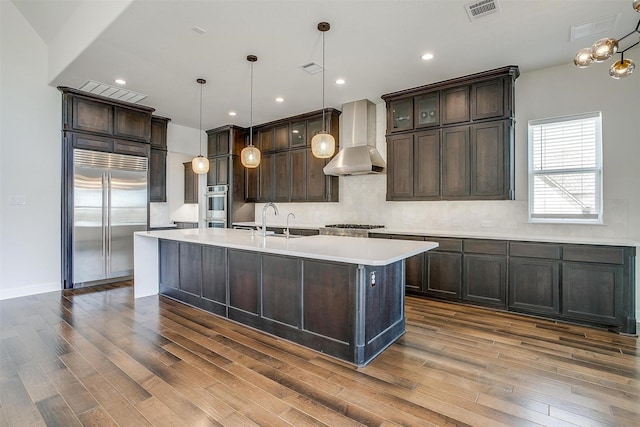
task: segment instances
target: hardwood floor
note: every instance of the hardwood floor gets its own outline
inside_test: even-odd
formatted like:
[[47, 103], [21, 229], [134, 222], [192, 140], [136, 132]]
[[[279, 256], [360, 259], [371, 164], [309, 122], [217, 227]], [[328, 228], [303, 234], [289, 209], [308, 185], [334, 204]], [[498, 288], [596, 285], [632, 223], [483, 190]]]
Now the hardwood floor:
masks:
[[408, 297], [406, 301], [407, 333], [365, 368], [359, 368], [161, 297], [155, 296], [134, 300], [130, 282], [114, 285], [0, 301], [0, 426], [115, 426], [197, 426], [212, 425], [243, 426], [372, 425], [585, 426], [589, 425], [640, 426], [640, 355], [637, 339], [597, 330], [487, 310]]

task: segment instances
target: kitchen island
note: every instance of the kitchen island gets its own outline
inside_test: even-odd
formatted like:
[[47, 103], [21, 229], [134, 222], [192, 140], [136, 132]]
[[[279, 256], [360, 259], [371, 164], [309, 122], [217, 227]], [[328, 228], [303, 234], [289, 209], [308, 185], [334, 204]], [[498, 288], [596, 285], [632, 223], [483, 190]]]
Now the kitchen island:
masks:
[[364, 366], [405, 332], [404, 305], [405, 259], [437, 247], [437, 242], [397, 241], [328, 236], [287, 237], [275, 235], [265, 236], [246, 230], [202, 228], [187, 230], [170, 230], [139, 232], [135, 234], [134, 277], [134, 293], [136, 298], [160, 293], [174, 299], [360, 366]]

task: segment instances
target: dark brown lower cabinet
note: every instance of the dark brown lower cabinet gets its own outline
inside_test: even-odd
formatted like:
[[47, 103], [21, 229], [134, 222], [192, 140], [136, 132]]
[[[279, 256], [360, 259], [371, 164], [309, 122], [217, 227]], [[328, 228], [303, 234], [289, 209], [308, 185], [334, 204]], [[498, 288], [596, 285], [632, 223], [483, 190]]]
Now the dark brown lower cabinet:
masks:
[[366, 364], [405, 332], [402, 278], [405, 263], [400, 261], [384, 266], [366, 266], [255, 252], [184, 242], [159, 240], [160, 294], [194, 306], [361, 366]]
[[460, 299], [462, 295], [462, 253], [453, 253], [434, 251], [430, 251], [426, 253], [428, 278], [424, 292], [425, 295], [433, 296], [446, 299]]
[[511, 257], [509, 263], [509, 308], [532, 314], [558, 314], [560, 310], [560, 261], [541, 259]]
[[496, 306], [501, 308], [506, 307], [506, 278], [507, 266], [506, 257], [486, 255], [466, 254], [463, 257], [464, 266], [463, 283], [463, 292], [462, 299], [490, 306]]
[[[371, 237], [435, 241], [440, 245], [437, 249], [426, 252], [423, 259], [406, 260], [406, 291], [410, 294], [484, 306], [594, 326], [632, 334], [636, 334], [635, 301], [635, 247], [563, 244], [559, 243], [447, 238], [371, 233]], [[417, 270], [421, 262], [425, 268], [421, 277]]]

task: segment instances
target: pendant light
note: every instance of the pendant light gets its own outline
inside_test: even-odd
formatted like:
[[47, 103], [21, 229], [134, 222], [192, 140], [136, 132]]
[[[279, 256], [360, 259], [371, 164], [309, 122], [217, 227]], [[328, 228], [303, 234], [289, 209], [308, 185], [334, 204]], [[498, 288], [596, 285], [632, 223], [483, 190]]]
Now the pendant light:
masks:
[[[612, 38], [604, 38], [597, 41], [589, 48], [580, 49], [575, 56], [573, 62], [579, 68], [584, 68], [595, 62], [602, 62], [607, 60], [617, 53], [620, 53], [621, 58], [612, 65], [609, 70], [609, 76], [615, 79], [620, 79], [628, 76], [632, 74], [635, 68], [635, 64], [632, 60], [624, 58], [624, 53], [628, 50], [640, 44], [640, 41], [627, 46], [623, 49], [619, 51], [620, 42], [635, 34], [640, 34], [640, 21], [637, 22], [635, 29], [622, 37], [618, 39]], [[634, 0], [632, 6], [635, 11], [640, 13], [640, 0]]]
[[244, 167], [252, 169], [259, 166], [261, 158], [261, 153], [259, 149], [253, 145], [253, 131], [252, 127], [253, 121], [253, 63], [257, 61], [257, 56], [253, 55], [248, 55], [246, 60], [250, 62], [251, 72], [250, 81], [251, 79], [250, 94], [250, 119], [249, 142], [249, 146], [245, 147], [241, 152], [241, 162]]
[[335, 153], [335, 138], [329, 133], [325, 129], [326, 124], [325, 119], [325, 34], [330, 28], [330, 24], [326, 22], [320, 22], [317, 26], [318, 30], [322, 32], [322, 130], [314, 136], [311, 141], [311, 147], [313, 155], [318, 158], [330, 158]]
[[200, 150], [200, 154], [192, 160], [192, 168], [194, 173], [199, 174], [204, 174], [208, 173], [209, 169], [209, 161], [206, 157], [202, 156], [202, 100], [203, 96], [202, 93], [204, 84], [206, 84], [206, 80], [199, 77], [196, 81], [200, 86], [200, 115], [199, 126]]

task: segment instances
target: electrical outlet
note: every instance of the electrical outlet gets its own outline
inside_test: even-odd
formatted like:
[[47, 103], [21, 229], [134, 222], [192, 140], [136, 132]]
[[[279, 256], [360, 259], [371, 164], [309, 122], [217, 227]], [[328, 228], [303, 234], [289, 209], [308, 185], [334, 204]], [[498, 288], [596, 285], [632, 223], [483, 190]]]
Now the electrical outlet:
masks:
[[507, 228], [512, 229], [516, 229], [517, 227], [517, 222], [513, 221], [509, 221], [508, 223], [507, 221]]
[[481, 223], [481, 227], [484, 228], [491, 228], [492, 226], [492, 221], [490, 220], [482, 220]]
[[27, 205], [26, 196], [22, 195], [11, 195], [9, 198], [9, 205]]

